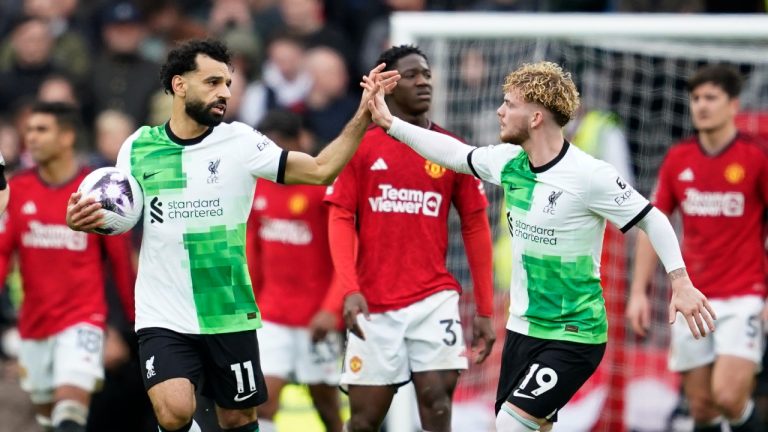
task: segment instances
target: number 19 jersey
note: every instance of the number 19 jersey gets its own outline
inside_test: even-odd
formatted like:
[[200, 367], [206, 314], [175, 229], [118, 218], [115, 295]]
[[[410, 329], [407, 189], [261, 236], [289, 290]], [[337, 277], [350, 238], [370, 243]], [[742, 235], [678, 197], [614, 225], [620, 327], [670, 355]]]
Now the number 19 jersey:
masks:
[[508, 144], [478, 148], [468, 155], [469, 166], [477, 177], [504, 188], [508, 228], [513, 238], [510, 316], [507, 325], [508, 330], [538, 338], [594, 344], [604, 343], [607, 339], [607, 320], [600, 282], [600, 259], [606, 218], [625, 232], [646, 215], [652, 208], [648, 201], [621, 178], [612, 166], [565, 142], [561, 151], [552, 161], [539, 167], [532, 167], [525, 152], [520, 147]]
[[131, 173], [142, 187], [144, 196], [143, 231], [136, 288], [136, 329], [159, 327], [187, 334], [210, 334], [236, 332], [255, 329], [261, 326], [260, 313], [255, 302], [246, 263], [245, 244], [246, 222], [251, 209], [256, 177], [282, 182], [287, 154], [266, 137], [244, 124], [233, 122], [212, 127], [200, 137], [188, 140], [177, 138], [167, 125], [141, 128], [128, 138], [119, 152], [117, 167]]

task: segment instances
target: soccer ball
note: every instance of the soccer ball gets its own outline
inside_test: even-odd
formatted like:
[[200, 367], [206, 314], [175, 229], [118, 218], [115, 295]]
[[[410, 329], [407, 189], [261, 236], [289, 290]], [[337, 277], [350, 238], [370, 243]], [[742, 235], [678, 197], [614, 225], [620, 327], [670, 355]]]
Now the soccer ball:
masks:
[[104, 216], [104, 225], [94, 231], [101, 234], [114, 235], [125, 233], [137, 223], [143, 211], [143, 193], [139, 184], [133, 176], [115, 167], [105, 167], [94, 170], [85, 177], [78, 188], [84, 198], [91, 197], [102, 206], [101, 211]]

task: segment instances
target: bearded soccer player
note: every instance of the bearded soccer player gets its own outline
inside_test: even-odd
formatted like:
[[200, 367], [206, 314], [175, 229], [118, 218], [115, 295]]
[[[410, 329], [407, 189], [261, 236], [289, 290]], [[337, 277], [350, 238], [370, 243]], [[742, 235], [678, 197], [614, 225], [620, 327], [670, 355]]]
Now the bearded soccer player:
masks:
[[[224, 44], [215, 40], [190, 40], [170, 51], [160, 73], [164, 89], [173, 96], [171, 116], [167, 123], [155, 127], [143, 126], [122, 144], [116, 166], [133, 174], [142, 187], [144, 198], [144, 224], [136, 288], [136, 323], [144, 383], [162, 431], [199, 432], [201, 427], [193, 420], [196, 405], [195, 388], [202, 384], [202, 392], [215, 401], [218, 421], [224, 432], [258, 432], [256, 406], [268, 399], [260, 364], [256, 329], [261, 328], [261, 315], [255, 301], [246, 262], [245, 241], [247, 219], [251, 210], [257, 177], [285, 184], [330, 184], [357, 148], [371, 117], [366, 105], [373, 92], [364, 90], [358, 110], [339, 136], [314, 157], [301, 152], [285, 151], [252, 127], [238, 122], [222, 123], [231, 94], [231, 54]], [[67, 223], [72, 229], [90, 231], [104, 224], [98, 204], [75, 193], [67, 208]], [[399, 77], [396, 72], [380, 72], [385, 65], [378, 65], [367, 76], [386, 88], [393, 87]]]
[[104, 236], [71, 231], [66, 224], [64, 212], [69, 198], [89, 171], [78, 165], [74, 150], [79, 124], [77, 108], [61, 103], [39, 103], [33, 107], [28, 120], [25, 136], [26, 147], [37, 166], [14, 176], [10, 182], [14, 190], [0, 230], [0, 278], [5, 279], [12, 254], [17, 253], [21, 272], [24, 297], [19, 317], [19, 331], [22, 338], [19, 361], [22, 368], [21, 383], [35, 406], [38, 421], [45, 430], [76, 432], [85, 431], [91, 393], [99, 388], [104, 376], [102, 356], [105, 323], [107, 310], [103, 282], [103, 255], [107, 256], [128, 319], [133, 320], [133, 286], [135, 275], [131, 259], [130, 235]]
[[503, 87], [504, 99], [497, 111], [500, 124], [500, 139], [504, 144], [474, 148], [448, 136], [415, 126], [390, 114], [381, 91], [369, 104], [373, 120], [391, 135], [442, 166], [476, 176], [504, 188], [508, 226], [513, 237], [513, 264], [510, 311], [496, 401], [496, 430], [506, 432], [522, 432], [551, 429], [559, 411], [597, 368], [604, 354], [607, 337], [607, 323], [599, 272], [601, 247], [606, 219], [625, 232], [635, 226], [645, 230], [668, 272], [673, 292], [669, 310], [672, 323], [678, 310], [682, 313], [693, 335], [697, 338], [714, 329], [714, 313], [704, 295], [693, 286], [687, 274], [674, 231], [667, 218], [638, 193], [607, 163], [593, 158], [564, 140], [562, 129], [572, 118], [579, 104], [579, 95], [569, 73], [550, 61], [522, 65], [507, 76]]
[[[380, 127], [372, 125], [365, 134], [359, 151], [329, 190], [326, 200], [331, 204], [329, 227], [332, 257], [344, 296], [344, 319], [351, 332], [347, 344], [341, 383], [348, 388], [351, 416], [347, 427], [349, 431], [377, 431], [398, 387], [414, 380], [422, 430], [450, 431], [452, 397], [460, 372], [468, 367], [462, 327], [458, 304], [461, 287], [446, 268], [448, 237], [448, 212], [453, 203], [461, 219], [462, 235], [473, 280], [477, 311], [473, 324], [473, 340], [478, 346], [476, 362], [483, 362], [490, 352], [496, 337], [491, 324], [492, 303], [491, 238], [486, 212], [487, 202], [480, 182], [470, 176], [453, 172], [431, 158], [426, 159], [391, 137]], [[402, 75], [400, 83], [386, 98], [386, 104], [406, 121], [429, 129], [442, 136], [450, 134], [428, 118], [432, 98], [431, 71], [424, 53], [414, 46], [396, 46], [384, 52], [379, 60]]]
[[[278, 409], [281, 390], [290, 381], [307, 385], [314, 405], [327, 431], [340, 432], [342, 427], [338, 386], [339, 380], [339, 357], [341, 343], [337, 329], [341, 310], [341, 300], [334, 300], [330, 290], [334, 274], [328, 242], [328, 208], [323, 202], [326, 187], [310, 185], [283, 185], [268, 181], [258, 181], [253, 207], [248, 224], [248, 263], [256, 299], [263, 316], [263, 326], [258, 332], [261, 354], [261, 364], [269, 395], [267, 402], [258, 408], [261, 432], [275, 432], [273, 420]], [[269, 111], [257, 128], [287, 151], [301, 151], [301, 117], [285, 110]]]
[[[693, 281], [711, 299], [720, 321], [717, 334], [705, 341], [695, 341], [679, 323], [673, 327], [669, 360], [669, 369], [682, 373], [684, 390], [697, 432], [719, 431], [723, 422], [727, 421], [734, 432], [761, 431], [751, 396], [761, 364], [765, 340], [762, 321], [768, 316], [764, 300], [766, 293], [766, 273], [762, 231], [763, 217], [768, 206], [768, 154], [748, 136], [737, 130], [734, 119], [738, 111], [742, 79], [736, 69], [723, 65], [708, 65], [698, 70], [688, 81], [690, 111], [697, 134], [677, 144], [670, 149], [660, 169], [653, 201], [656, 207], [669, 215], [678, 209], [682, 216], [684, 256]], [[646, 291], [653, 277], [656, 260], [646, 237], [639, 235], [631, 294], [627, 309], [627, 315], [635, 331], [643, 337], [650, 327], [650, 306]]]

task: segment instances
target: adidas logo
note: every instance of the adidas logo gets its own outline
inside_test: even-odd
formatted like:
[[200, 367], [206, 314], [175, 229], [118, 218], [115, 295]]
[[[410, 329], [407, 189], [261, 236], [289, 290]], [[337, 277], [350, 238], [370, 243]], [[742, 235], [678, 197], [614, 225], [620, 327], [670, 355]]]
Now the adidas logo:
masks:
[[370, 169], [372, 171], [383, 170], [387, 170], [388, 168], [387, 164], [386, 163], [382, 158], [378, 158], [372, 165]]
[[37, 211], [35, 203], [32, 201], [28, 201], [22, 206], [21, 211], [21, 213], [27, 215], [31, 215], [36, 214]]
[[691, 168], [687, 168], [681, 172], [678, 176], [678, 181], [690, 182], [694, 180], [694, 174]]

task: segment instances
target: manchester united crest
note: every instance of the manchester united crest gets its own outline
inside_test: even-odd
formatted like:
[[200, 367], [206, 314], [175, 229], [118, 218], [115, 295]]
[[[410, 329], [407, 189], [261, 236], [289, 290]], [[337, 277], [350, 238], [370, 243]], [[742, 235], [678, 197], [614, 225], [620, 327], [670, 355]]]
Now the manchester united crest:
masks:
[[362, 368], [362, 358], [361, 360], [358, 356], [354, 356], [350, 359], [349, 366], [350, 370], [354, 373], [358, 373]]
[[441, 178], [445, 174], [446, 168], [443, 167], [429, 160], [425, 160], [425, 170], [427, 174], [431, 177], [436, 179]]
[[737, 163], [731, 163], [726, 167], [724, 172], [724, 176], [727, 181], [732, 184], [737, 184], [744, 180], [745, 176], [745, 169], [741, 164]]
[[296, 194], [291, 196], [289, 200], [288, 205], [290, 212], [294, 215], [298, 215], [303, 214], [306, 210], [309, 204], [307, 196], [303, 194]]

